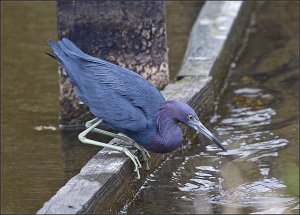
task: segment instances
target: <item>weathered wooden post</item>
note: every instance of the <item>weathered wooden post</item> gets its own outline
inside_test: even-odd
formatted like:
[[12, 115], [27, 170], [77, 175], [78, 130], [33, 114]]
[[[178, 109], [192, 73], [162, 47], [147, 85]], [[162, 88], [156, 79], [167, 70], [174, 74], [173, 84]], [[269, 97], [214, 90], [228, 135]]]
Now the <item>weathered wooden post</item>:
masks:
[[[93, 56], [97, 56], [130, 69], [136, 72], [144, 77], [154, 84], [157, 88], [162, 89], [168, 84], [168, 64], [166, 34], [165, 6], [164, 1], [94, 1], [57, 1], [58, 35], [59, 39], [65, 37], [71, 40], [80, 48], [85, 52]], [[62, 128], [83, 125], [86, 121], [92, 117], [85, 105], [75, 98], [74, 90], [66, 74], [60, 66], [59, 70], [60, 82], [60, 103], [61, 107], [60, 120], [60, 124]]]

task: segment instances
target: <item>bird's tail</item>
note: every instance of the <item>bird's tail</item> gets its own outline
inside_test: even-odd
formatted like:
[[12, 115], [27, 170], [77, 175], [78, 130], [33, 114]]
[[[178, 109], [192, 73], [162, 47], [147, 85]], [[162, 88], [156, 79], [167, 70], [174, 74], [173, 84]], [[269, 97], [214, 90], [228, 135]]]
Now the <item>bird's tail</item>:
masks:
[[[69, 47], [64, 44], [64, 38], [63, 40], [58, 42], [58, 43], [52, 40], [48, 40], [48, 43], [49, 45], [52, 49], [55, 56], [55, 57], [65, 69], [67, 73], [70, 78], [72, 83], [77, 87], [79, 87], [76, 80], [79, 77], [76, 77], [80, 74], [74, 74], [75, 69], [72, 68], [75, 66], [76, 66], [73, 61], [75, 61], [69, 55], [71, 54], [71, 50], [66, 47]], [[71, 40], [70, 43], [72, 43]], [[84, 53], [81, 51], [80, 51], [80, 52]]]
[[58, 42], [59, 44], [60, 45], [64, 47], [62, 48], [68, 49], [68, 50], [72, 55], [81, 57], [86, 58], [92, 57], [88, 55], [79, 49], [73, 42], [66, 38], [62, 38], [62, 40]]
[[48, 43], [49, 45], [52, 49], [56, 59], [68, 70], [70, 70], [70, 68], [68, 68], [68, 57], [67, 55], [59, 44], [52, 40], [48, 40]]

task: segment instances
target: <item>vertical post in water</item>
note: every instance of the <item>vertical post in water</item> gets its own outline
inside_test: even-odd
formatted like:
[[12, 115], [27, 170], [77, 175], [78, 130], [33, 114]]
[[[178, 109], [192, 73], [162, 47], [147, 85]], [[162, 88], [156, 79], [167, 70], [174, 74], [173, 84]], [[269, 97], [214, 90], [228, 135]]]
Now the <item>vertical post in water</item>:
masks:
[[[98, 1], [57, 1], [58, 33], [59, 40], [64, 37], [70, 39], [81, 49], [88, 54], [101, 58], [132, 70], [146, 78], [158, 88], [162, 89], [167, 85], [169, 77], [168, 68], [166, 31], [165, 8], [164, 1]], [[86, 106], [76, 99], [73, 88], [65, 72], [60, 66], [59, 70], [60, 80], [60, 102], [61, 106], [60, 125], [63, 127], [83, 125], [86, 121], [92, 117]]]

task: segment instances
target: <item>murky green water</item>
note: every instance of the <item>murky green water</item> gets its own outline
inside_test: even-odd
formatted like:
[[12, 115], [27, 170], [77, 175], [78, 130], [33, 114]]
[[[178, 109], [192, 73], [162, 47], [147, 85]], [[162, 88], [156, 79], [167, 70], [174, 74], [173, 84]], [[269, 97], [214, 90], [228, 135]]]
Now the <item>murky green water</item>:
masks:
[[[100, 149], [90, 145], [82, 145], [77, 138], [78, 131], [62, 134], [58, 127], [59, 107], [58, 95], [59, 91], [57, 68], [57, 64], [43, 52], [49, 51], [46, 41], [51, 38], [57, 39], [55, 1], [48, 1], [44, 2], [38, 1], [1, 1], [1, 55], [2, 59], [1, 70], [1, 132], [1, 213], [35, 213], [47, 201], [73, 176], [79, 172], [81, 167]], [[202, 1], [194, 2], [166, 2], [166, 8], [168, 15], [168, 38], [171, 78], [175, 77], [174, 73], [179, 69], [188, 38], [189, 30], [200, 9]]]
[[49, 200], [65, 182], [78, 171], [97, 151], [97, 147], [83, 146], [77, 141], [76, 134], [69, 133], [62, 136], [58, 128], [58, 116], [59, 112], [57, 64], [43, 53], [48, 50], [46, 41], [51, 38], [57, 38], [56, 29], [55, 2], [26, 2], [16, 1], [14, 2], [1, 2], [1, 37], [1, 96], [2, 100], [1, 109], [1, 213], [34, 213], [41, 207], [44, 202]]
[[228, 150], [227, 154], [221, 151], [213, 145], [207, 146], [205, 152], [200, 145], [209, 141], [203, 139], [193, 139], [182, 152], [176, 153], [166, 160], [154, 174], [150, 175], [133, 202], [125, 206], [122, 211], [135, 214], [146, 213], [188, 213], [197, 214], [220, 213], [292, 213], [299, 214], [299, 29], [298, 25], [299, 19], [299, 2], [272, 2], [262, 4], [255, 19], [256, 23], [252, 28], [249, 40], [243, 53], [237, 62], [233, 62], [227, 82], [227, 85], [215, 115], [211, 118], [209, 128], [216, 132]]

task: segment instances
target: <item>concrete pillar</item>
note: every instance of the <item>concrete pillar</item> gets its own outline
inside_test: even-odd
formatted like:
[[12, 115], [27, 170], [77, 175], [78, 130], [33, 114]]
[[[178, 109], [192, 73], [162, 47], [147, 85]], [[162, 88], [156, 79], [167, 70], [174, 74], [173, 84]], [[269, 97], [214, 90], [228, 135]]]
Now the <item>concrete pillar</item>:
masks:
[[[168, 71], [165, 10], [164, 1], [94, 1], [57, 1], [58, 35], [59, 39], [65, 37], [71, 40], [80, 48], [85, 52], [93, 56], [99, 57], [127, 68], [131, 69], [144, 77], [154, 84], [157, 88], [162, 89], [167, 85], [169, 76]], [[87, 107], [79, 102], [75, 97], [73, 88], [69, 81], [67, 76], [63, 69], [59, 67], [60, 81], [60, 102], [61, 106], [60, 123], [61, 127], [68, 127], [82, 125], [93, 116], [88, 111]]]

